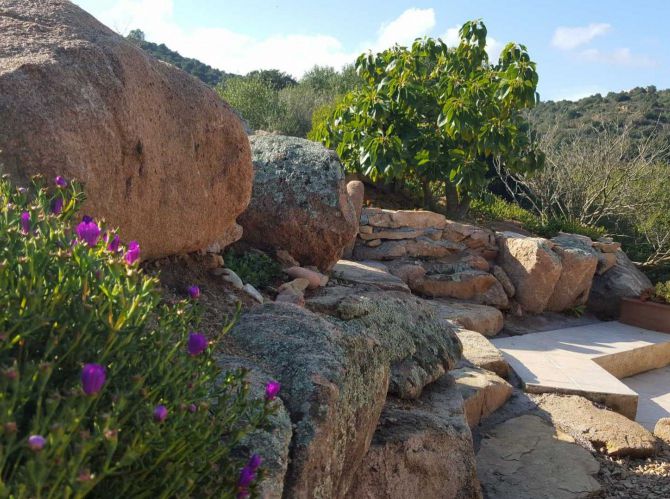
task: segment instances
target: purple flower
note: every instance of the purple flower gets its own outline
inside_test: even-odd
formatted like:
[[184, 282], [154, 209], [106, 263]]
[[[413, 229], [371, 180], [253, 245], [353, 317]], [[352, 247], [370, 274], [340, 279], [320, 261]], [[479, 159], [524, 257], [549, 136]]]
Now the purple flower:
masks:
[[195, 356], [199, 355], [207, 349], [208, 345], [208, 340], [203, 334], [199, 333], [190, 333], [188, 340], [188, 351], [191, 356]]
[[53, 199], [51, 203], [51, 212], [55, 215], [59, 215], [62, 211], [64, 202], [62, 197], [57, 197], [57, 198]]
[[128, 248], [124, 256], [124, 258], [127, 264], [130, 265], [134, 264], [138, 260], [140, 256], [140, 247], [138, 241], [132, 241], [128, 244]]
[[66, 179], [59, 175], [60, 176], [56, 176], [54, 180], [56, 186], [60, 188], [62, 188], [67, 187], [68, 183]]
[[153, 415], [154, 421], [161, 423], [162, 422], [167, 418], [168, 414], [168, 410], [165, 405], [159, 405], [154, 408]]
[[99, 239], [100, 235], [100, 229], [93, 219], [88, 216], [84, 216], [81, 223], [77, 226], [76, 231], [79, 240], [84, 241], [91, 247], [96, 245]]
[[251, 468], [251, 469], [255, 471], [260, 467], [262, 463], [262, 459], [260, 455], [256, 454], [253, 454], [250, 458], [248, 463], [247, 466]]
[[31, 435], [28, 439], [28, 445], [30, 449], [37, 452], [43, 449], [46, 443], [46, 439], [42, 436], [38, 434], [34, 434], [36, 435]]
[[83, 391], [88, 395], [95, 395], [101, 390], [106, 380], [106, 371], [105, 367], [99, 364], [94, 364], [93, 363], [84, 365], [81, 375], [81, 379]]
[[280, 391], [281, 385], [280, 383], [274, 380], [270, 380], [266, 385], [265, 393], [267, 401], [272, 401]]
[[189, 405], [188, 410], [190, 413], [194, 413], [197, 412], [197, 406], [193, 403]]
[[247, 465], [242, 468], [238, 481], [238, 486], [241, 491], [246, 491], [246, 490], [256, 478], [255, 471]]
[[188, 293], [191, 299], [197, 299], [200, 295], [200, 289], [197, 285], [193, 285], [188, 288]]
[[26, 211], [22, 213], [20, 217], [20, 221], [22, 229], [23, 234], [28, 234], [30, 231], [31, 226], [30, 221], [31, 217], [30, 213]]
[[107, 248], [109, 252], [116, 253], [119, 251], [120, 243], [120, 239], [118, 234], [115, 234], [114, 236], [108, 244]]

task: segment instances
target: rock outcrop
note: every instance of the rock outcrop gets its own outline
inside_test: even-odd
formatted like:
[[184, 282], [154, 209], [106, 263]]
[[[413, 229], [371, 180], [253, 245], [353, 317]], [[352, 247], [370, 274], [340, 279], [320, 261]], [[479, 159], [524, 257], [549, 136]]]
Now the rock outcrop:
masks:
[[420, 400], [410, 403], [391, 398], [386, 403], [370, 448], [354, 479], [346, 498], [357, 499], [403, 499], [411, 497], [469, 499], [481, 498], [481, 490], [478, 482], [471, 433], [464, 416], [462, 399], [450, 376], [445, 376], [426, 389]]
[[487, 337], [492, 337], [498, 334], [503, 328], [504, 322], [504, 318], [501, 311], [493, 307], [483, 305], [440, 299], [433, 300], [439, 316], [444, 319], [454, 323], [463, 328], [477, 332]]
[[228, 335], [235, 348], [254, 358], [266, 372], [273, 375], [282, 385], [280, 396], [290, 416], [294, 428], [290, 449], [290, 462], [286, 476], [284, 497], [307, 498], [342, 498], [351, 485], [353, 477], [367, 451], [388, 391], [389, 365], [383, 351], [365, 336], [345, 333], [326, 320], [310, 312], [292, 305], [272, 303], [254, 308], [244, 314]]
[[239, 235], [234, 220], [247, 206], [251, 192], [252, 170], [248, 140], [239, 118], [209, 87], [175, 67], [155, 60], [129, 41], [110, 30], [74, 4], [63, 0], [4, 0], [0, 7], [0, 166], [17, 184], [25, 184], [33, 173], [42, 173], [50, 180], [59, 175], [82, 182], [87, 196], [83, 212], [119, 227], [125, 240], [138, 239], [145, 259], [202, 249], [215, 242], [229, 243]]
[[403, 292], [362, 291], [358, 292], [349, 288], [330, 288], [324, 293], [307, 300], [307, 307], [314, 311], [330, 315], [330, 321], [340, 329], [356, 336], [362, 335], [380, 347], [391, 367], [391, 378], [389, 393], [405, 399], [415, 399], [420, 396], [425, 386], [437, 380], [456, 365], [461, 356], [462, 348], [452, 326], [436, 314], [432, 303]]
[[555, 426], [569, 434], [578, 441], [585, 441], [591, 444], [595, 450], [611, 456], [620, 457], [629, 456], [635, 458], [645, 458], [653, 455], [656, 450], [655, 436], [639, 424], [618, 413], [605, 409], [601, 409], [585, 398], [573, 395], [544, 394], [532, 397], [542, 412], [547, 414]]
[[302, 266], [313, 265], [322, 270], [329, 270], [342, 256], [344, 249], [358, 231], [358, 222], [353, 204], [346, 190], [344, 170], [335, 153], [316, 143], [304, 139], [268, 134], [250, 136], [255, 176], [251, 203], [238, 220], [244, 229], [243, 240], [255, 247], [267, 250], [287, 250]]
[[578, 446], [570, 436], [558, 431], [535, 415], [524, 415], [509, 420], [497, 426], [485, 434], [477, 455], [477, 464], [480, 482], [487, 497], [499, 499], [574, 499], [588, 497], [600, 491], [601, 487], [594, 477], [598, 472], [600, 467], [598, 462], [589, 451]]
[[[255, 453], [263, 457], [264, 478], [258, 487], [259, 495], [265, 499], [281, 499], [283, 495], [284, 485], [289, 459], [289, 451], [292, 434], [291, 420], [281, 399], [277, 398], [273, 402], [274, 412], [269, 418], [269, 428], [265, 429], [260, 428], [247, 435], [236, 450], [244, 456], [248, 456]], [[257, 399], [263, 399], [265, 395], [265, 385], [273, 377], [261, 369], [254, 363], [248, 360], [228, 355], [220, 355], [217, 360], [220, 367], [225, 371], [233, 371], [244, 368], [247, 372], [246, 379], [250, 385], [251, 396]]]
[[463, 398], [466, 418], [470, 428], [474, 428], [483, 420], [505, 404], [512, 394], [513, 389], [511, 385], [495, 373], [479, 368], [464, 367], [451, 371], [450, 375], [454, 377], [457, 386]]
[[626, 297], [638, 297], [642, 291], [652, 286], [651, 282], [647, 276], [638, 270], [622, 250], [616, 250], [616, 264], [601, 275], [595, 276], [588, 300], [588, 308], [595, 313], [606, 318], [618, 317], [620, 309], [620, 299]]
[[558, 256], [561, 263], [561, 273], [547, 305], [547, 310], [560, 312], [576, 306], [584, 305], [587, 301], [599, 259], [597, 251], [592, 248], [593, 242], [588, 237], [571, 234], [563, 234], [551, 239], [555, 245], [553, 250]]
[[476, 367], [482, 368], [492, 372], [503, 378], [507, 378], [509, 374], [509, 366], [501, 351], [494, 346], [488, 339], [481, 334], [477, 332], [459, 328], [456, 333], [462, 345], [463, 349], [462, 359]]
[[531, 313], [540, 313], [545, 310], [554, 292], [556, 285], [560, 278], [562, 266], [559, 258], [552, 250], [552, 244], [544, 238], [529, 237], [514, 233], [507, 232], [499, 234], [498, 243], [500, 250], [498, 262], [512, 282], [515, 288], [515, 300], [520, 304], [524, 311]]

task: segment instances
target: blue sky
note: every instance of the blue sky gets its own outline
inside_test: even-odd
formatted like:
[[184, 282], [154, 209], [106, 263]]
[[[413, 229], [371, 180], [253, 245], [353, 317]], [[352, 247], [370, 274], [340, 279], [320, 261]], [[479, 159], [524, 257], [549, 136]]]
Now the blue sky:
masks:
[[242, 73], [261, 68], [277, 68], [299, 77], [314, 64], [340, 66], [355, 59], [361, 52], [386, 48], [394, 43], [407, 43], [419, 36], [441, 37], [450, 45], [455, 42], [457, 29], [467, 19], [482, 18], [487, 25], [490, 39], [489, 52], [494, 58], [505, 43], [514, 41], [525, 44], [538, 65], [541, 100], [574, 99], [600, 92], [627, 90], [636, 86], [656, 85], [660, 89], [670, 87], [670, 0], [639, 0], [635, 2], [620, 0], [496, 0], [388, 1], [346, 0], [326, 2], [307, 0], [73, 0], [110, 27], [124, 34], [135, 27], [144, 30], [148, 40], [164, 44], [186, 56], [194, 57], [225, 71]]

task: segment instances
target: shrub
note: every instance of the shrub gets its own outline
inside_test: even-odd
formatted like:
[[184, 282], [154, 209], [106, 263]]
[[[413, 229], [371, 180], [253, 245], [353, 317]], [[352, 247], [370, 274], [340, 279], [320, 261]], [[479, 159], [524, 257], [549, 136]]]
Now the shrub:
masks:
[[670, 304], [670, 280], [665, 282], [658, 282], [654, 287], [644, 291], [641, 295], [641, 299], [645, 300], [649, 300], [661, 303], [665, 303]]
[[507, 201], [500, 197], [488, 194], [472, 201], [471, 210], [475, 216], [484, 220], [493, 221], [513, 220], [521, 223], [523, 228], [539, 236], [550, 238], [556, 236], [559, 232], [574, 233], [584, 235], [596, 240], [607, 232], [601, 227], [595, 227], [584, 224], [576, 220], [555, 217], [547, 218], [542, 218], [512, 202]]
[[206, 338], [191, 331], [199, 317], [198, 303], [183, 301], [172, 304], [162, 303], [157, 281], [144, 275], [138, 267], [139, 247], [131, 241], [125, 250], [116, 235], [104, 238], [104, 230], [88, 217], [71, 229], [83, 197], [79, 188], [58, 178], [58, 186], [46, 188], [36, 182], [31, 190], [14, 189], [4, 177], [0, 183], [0, 497], [6, 497], [170, 497], [231, 497], [248, 492], [237, 488], [238, 477], [246, 483], [257, 474], [248, 467], [257, 465], [257, 457], [240, 472], [245, 462], [233, 452], [245, 434], [265, 424], [273, 403], [250, 399], [243, 372], [220, 373]]
[[277, 262], [264, 253], [252, 250], [242, 253], [238, 253], [232, 250], [228, 250], [224, 257], [226, 267], [231, 269], [241, 278], [243, 282], [252, 284], [255, 287], [261, 289], [268, 287], [281, 276], [281, 267]]

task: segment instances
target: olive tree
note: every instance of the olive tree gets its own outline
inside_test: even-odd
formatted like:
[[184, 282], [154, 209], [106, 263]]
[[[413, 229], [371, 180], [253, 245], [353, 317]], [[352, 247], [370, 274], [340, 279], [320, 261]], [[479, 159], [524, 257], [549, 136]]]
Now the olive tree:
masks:
[[434, 207], [432, 190], [437, 186], [443, 189], [449, 213], [457, 216], [467, 209], [470, 197], [484, 187], [494, 159], [502, 160], [509, 171], [528, 171], [541, 166], [542, 158], [523, 129], [522, 109], [534, 107], [538, 99], [536, 67], [524, 46], [511, 43], [504, 48], [496, 65], [490, 62], [486, 50], [486, 27], [480, 20], [464, 23], [460, 31], [460, 44], [450, 49], [439, 39], [418, 39], [409, 48], [396, 46], [377, 54], [362, 54], [355, 64], [363, 84], [339, 101], [326, 120], [316, 124], [310, 136], [336, 149], [346, 167], [375, 179], [412, 179], [422, 183], [426, 207]]

